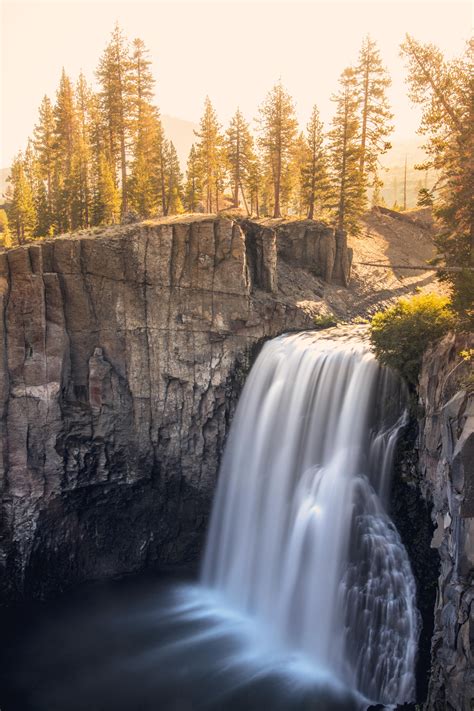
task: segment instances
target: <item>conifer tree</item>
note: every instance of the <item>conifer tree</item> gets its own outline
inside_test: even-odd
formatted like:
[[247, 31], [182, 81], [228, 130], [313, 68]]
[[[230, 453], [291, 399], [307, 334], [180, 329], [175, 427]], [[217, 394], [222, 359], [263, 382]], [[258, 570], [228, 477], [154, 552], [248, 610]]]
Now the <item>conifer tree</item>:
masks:
[[105, 152], [101, 152], [98, 159], [97, 183], [94, 204], [95, 224], [115, 224], [119, 222], [120, 218], [120, 207], [121, 205], [120, 192], [117, 186], [111, 162], [108, 158]]
[[161, 212], [165, 217], [167, 214], [167, 175], [168, 157], [167, 142], [161, 123], [160, 125], [160, 129], [156, 136], [156, 140], [155, 144], [157, 160], [156, 179], [157, 193], [159, 200], [161, 203]]
[[423, 199], [429, 202], [428, 197], [433, 200], [435, 213], [444, 227], [437, 238], [438, 250], [444, 257], [448, 266], [467, 267], [458, 271], [447, 272], [442, 277], [453, 286], [453, 305], [473, 321], [474, 265], [474, 145], [472, 128], [474, 121], [474, 91], [472, 78], [474, 65], [474, 41], [468, 42], [465, 52], [459, 57], [447, 62], [439, 49], [431, 44], [421, 44], [408, 34], [400, 49], [407, 61], [410, 98], [423, 109], [420, 131], [427, 137], [428, 160], [421, 168], [426, 170], [433, 168], [438, 171], [439, 180], [429, 195], [423, 193]]
[[200, 122], [199, 130], [194, 132], [199, 140], [195, 145], [199, 178], [202, 189], [206, 212], [212, 212], [214, 207], [216, 212], [219, 210], [219, 196], [223, 188], [224, 166], [223, 139], [216, 113], [211, 104], [209, 97], [206, 97], [203, 115]]
[[55, 143], [56, 139], [55, 134], [55, 120], [53, 107], [49, 98], [45, 95], [39, 108], [39, 119], [34, 131], [34, 145], [38, 159], [39, 173], [41, 178], [44, 182], [46, 201], [44, 214], [39, 216], [38, 221], [41, 225], [43, 234], [47, 235], [53, 232], [55, 199], [54, 192], [54, 181], [56, 152]]
[[132, 118], [131, 126], [132, 134], [135, 140], [145, 130], [146, 126], [143, 122], [145, 118], [144, 114], [152, 103], [155, 81], [151, 71], [151, 61], [149, 58], [149, 52], [141, 39], [135, 38], [132, 44], [132, 50], [129, 62], [129, 84], [130, 102], [129, 107]]
[[131, 152], [133, 157], [131, 166], [130, 189], [130, 205], [142, 217], [148, 217], [156, 211], [160, 194], [161, 180], [156, 177], [160, 170], [159, 161], [161, 153], [162, 128], [158, 110], [152, 103], [154, 80], [150, 69], [151, 63], [148, 57], [148, 52], [142, 40], [136, 38], [133, 42], [130, 69], [130, 104], [132, 147]]
[[109, 43], [106, 47], [102, 56], [96, 73], [100, 86], [100, 95], [102, 110], [106, 121], [109, 143], [108, 154], [113, 162], [114, 170], [116, 166], [120, 169], [121, 181], [121, 214], [125, 215], [128, 210], [127, 150], [127, 146], [130, 135], [130, 61], [128, 44], [118, 24], [116, 24]]
[[84, 76], [81, 71], [76, 88], [76, 99], [78, 130], [75, 161], [77, 166], [77, 178], [78, 182], [77, 197], [75, 208], [75, 224], [82, 228], [90, 226], [92, 218], [92, 192], [91, 185], [92, 163], [91, 124], [92, 98], [92, 91], [88, 85]]
[[226, 132], [225, 145], [227, 162], [229, 169], [232, 193], [233, 197], [233, 206], [238, 208], [240, 204], [240, 195], [241, 193], [245, 200], [244, 189], [248, 178], [249, 166], [253, 150], [253, 142], [248, 123], [245, 120], [240, 110], [237, 109]]
[[184, 196], [184, 204], [187, 211], [192, 212], [196, 212], [201, 203], [202, 197], [202, 186], [200, 180], [200, 174], [197, 153], [194, 143], [191, 147], [187, 162], [186, 181]]
[[31, 188], [33, 198], [35, 213], [35, 225], [33, 235], [37, 237], [46, 236], [52, 233], [48, 218], [48, 210], [46, 188], [45, 184], [42, 178], [40, 165], [37, 152], [35, 150], [33, 142], [30, 138], [27, 143], [27, 147], [24, 153], [23, 164], [26, 178]]
[[331, 176], [336, 199], [335, 208], [336, 229], [350, 231], [355, 234], [359, 232], [359, 220], [365, 209], [365, 184], [360, 169], [360, 134], [359, 107], [356, 89], [356, 78], [353, 69], [348, 68], [342, 72], [340, 80], [340, 90], [333, 98], [336, 104], [336, 112], [332, 122], [332, 128], [329, 134], [329, 153], [331, 165]]
[[391, 144], [386, 140], [393, 128], [391, 122], [393, 115], [390, 110], [386, 92], [392, 82], [382, 63], [380, 53], [375, 42], [368, 35], [363, 41], [355, 71], [355, 76], [360, 102], [360, 151], [359, 166], [363, 181], [368, 182], [369, 176], [373, 178], [376, 172], [378, 156], [390, 149]]
[[293, 101], [280, 82], [271, 89], [259, 110], [259, 120], [260, 129], [259, 144], [264, 161], [270, 166], [273, 186], [273, 217], [281, 217], [282, 188], [288, 175], [288, 170], [292, 157], [292, 152], [297, 134], [297, 123]]
[[71, 81], [63, 69], [54, 107], [55, 127], [55, 190], [56, 204], [55, 208], [57, 225], [60, 233], [79, 226], [75, 218], [75, 208], [77, 204], [79, 187], [78, 180], [78, 168], [77, 153], [78, 131], [77, 116], [75, 106], [73, 87]]
[[178, 214], [183, 212], [183, 179], [176, 150], [172, 141], [166, 141], [166, 145], [165, 149], [166, 153], [166, 215]]
[[95, 94], [91, 97], [90, 112], [90, 134], [92, 158], [91, 172], [92, 194], [92, 225], [113, 224], [119, 221], [120, 215], [120, 192], [117, 185], [113, 159], [110, 153], [110, 145], [107, 127], [103, 120], [100, 98]]
[[33, 236], [36, 225], [36, 213], [33, 190], [25, 169], [25, 160], [23, 155], [20, 151], [15, 158], [12, 164], [9, 179], [11, 185], [12, 191], [11, 201], [9, 209], [10, 221], [13, 232], [19, 244], [23, 244], [27, 239]]
[[247, 187], [250, 199], [250, 207], [249, 211], [251, 215], [255, 215], [258, 219], [260, 216], [260, 203], [263, 179], [263, 172], [260, 159], [256, 152], [252, 150], [252, 154], [249, 161], [247, 179]]
[[307, 212], [308, 219], [313, 219], [316, 204], [320, 209], [327, 204], [330, 189], [327, 160], [324, 144], [323, 124], [320, 119], [318, 108], [314, 106], [306, 131], [303, 154], [300, 166], [302, 197], [304, 206]]
[[149, 217], [157, 211], [159, 202], [162, 195], [161, 165], [163, 145], [163, 132], [158, 110], [150, 104], [146, 104], [142, 111], [140, 130], [137, 134], [133, 160], [131, 165], [129, 186], [130, 200], [130, 207], [137, 212], [140, 217]]
[[0, 209], [0, 246], [6, 248], [12, 247], [12, 242], [11, 238], [8, 217], [6, 212], [4, 209]]

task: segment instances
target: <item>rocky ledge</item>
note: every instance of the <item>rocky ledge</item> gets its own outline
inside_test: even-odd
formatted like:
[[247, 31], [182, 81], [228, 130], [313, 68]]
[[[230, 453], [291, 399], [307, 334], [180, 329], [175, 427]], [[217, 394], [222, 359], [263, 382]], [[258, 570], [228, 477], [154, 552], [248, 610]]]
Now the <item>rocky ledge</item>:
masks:
[[[344, 236], [338, 236], [319, 223], [297, 223], [285, 233], [283, 247], [277, 230], [256, 223], [238, 224], [230, 219], [205, 217], [127, 226], [78, 237], [64, 237], [15, 249], [0, 255], [0, 305], [1, 313], [0, 364], [0, 597], [5, 600], [49, 594], [81, 580], [131, 572], [148, 566], [196, 560], [202, 543], [220, 457], [231, 415], [253, 353], [262, 340], [285, 331], [311, 327], [314, 303], [294, 300], [278, 290], [277, 260], [293, 260], [292, 276], [303, 268], [325, 277], [347, 279], [350, 262]], [[291, 239], [291, 229], [304, 233], [305, 252], [297, 252], [298, 240]]]

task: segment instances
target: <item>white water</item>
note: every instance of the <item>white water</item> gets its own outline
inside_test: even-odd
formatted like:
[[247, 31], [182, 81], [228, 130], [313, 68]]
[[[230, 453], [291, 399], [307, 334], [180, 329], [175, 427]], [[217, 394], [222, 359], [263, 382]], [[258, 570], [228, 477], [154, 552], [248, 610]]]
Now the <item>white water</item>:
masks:
[[283, 336], [267, 343], [255, 363], [240, 399], [227, 444], [216, 493], [202, 573], [203, 584], [216, 590], [232, 608], [249, 614], [277, 647], [301, 653], [316, 667], [373, 702], [395, 704], [415, 699], [414, 667], [419, 629], [415, 598], [415, 584], [405, 549], [385, 510], [388, 497], [393, 454], [399, 427], [404, 423], [400, 386], [390, 373], [380, 368], [364, 342], [305, 333]]

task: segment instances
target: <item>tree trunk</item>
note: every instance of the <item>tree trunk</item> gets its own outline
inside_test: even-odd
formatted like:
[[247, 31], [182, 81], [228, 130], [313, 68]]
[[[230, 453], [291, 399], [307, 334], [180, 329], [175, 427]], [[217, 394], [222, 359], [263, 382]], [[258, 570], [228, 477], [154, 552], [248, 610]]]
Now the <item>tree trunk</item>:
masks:
[[125, 142], [125, 137], [122, 131], [121, 140], [121, 168], [122, 190], [122, 200], [121, 213], [123, 217], [128, 211], [128, 203], [127, 180], [126, 155]]
[[363, 176], [365, 168], [366, 140], [367, 132], [368, 95], [369, 93], [369, 58], [367, 58], [366, 70], [364, 80], [364, 94], [362, 118], [361, 152], [359, 169], [362, 177]]

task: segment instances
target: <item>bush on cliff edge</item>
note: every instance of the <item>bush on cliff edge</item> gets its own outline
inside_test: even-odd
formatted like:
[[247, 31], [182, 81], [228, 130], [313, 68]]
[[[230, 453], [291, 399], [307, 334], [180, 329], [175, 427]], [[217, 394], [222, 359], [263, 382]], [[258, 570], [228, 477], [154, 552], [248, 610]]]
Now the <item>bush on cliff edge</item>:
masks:
[[429, 344], [446, 334], [455, 324], [455, 316], [450, 307], [449, 299], [435, 294], [419, 294], [414, 296], [400, 298], [393, 306], [375, 314], [370, 325], [370, 339], [377, 358], [381, 363], [397, 370], [407, 382], [411, 389], [415, 389], [417, 385], [423, 354]]

